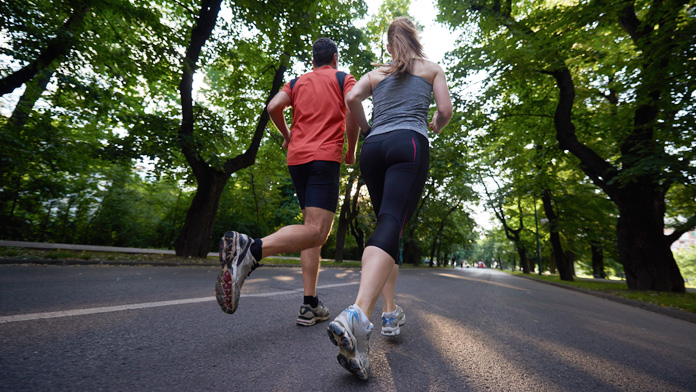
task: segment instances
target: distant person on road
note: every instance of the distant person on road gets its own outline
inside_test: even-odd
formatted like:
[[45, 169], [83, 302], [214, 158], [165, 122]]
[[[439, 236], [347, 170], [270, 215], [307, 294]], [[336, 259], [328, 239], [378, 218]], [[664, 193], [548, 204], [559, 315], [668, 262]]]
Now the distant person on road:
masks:
[[[313, 45], [313, 70], [287, 83], [268, 105], [267, 109], [271, 119], [284, 138], [283, 148], [288, 150], [287, 163], [303, 216], [304, 224], [286, 226], [264, 238], [251, 239], [248, 235], [232, 231], [225, 233], [220, 242], [220, 259], [222, 270], [217, 279], [216, 296], [219, 305], [224, 312], [232, 314], [237, 308], [243, 282], [262, 258], [283, 253], [301, 252], [301, 261], [303, 277], [304, 297], [296, 322], [300, 325], [311, 326], [330, 317], [329, 309], [319, 301], [316, 290], [320, 264], [320, 251], [331, 230], [338, 201], [340, 166], [344, 145], [344, 135], [347, 135], [347, 150], [343, 159], [346, 164], [355, 164], [355, 154], [359, 130], [352, 116], [348, 116], [344, 98], [352, 89], [356, 82], [352, 75], [337, 71], [338, 53], [336, 44], [328, 38], [320, 38]], [[288, 106], [293, 108], [293, 120], [291, 130], [287, 125], [283, 112]]]
[[[452, 105], [445, 74], [439, 65], [426, 59], [413, 22], [407, 18], [398, 18], [392, 22], [388, 30], [388, 50], [394, 61], [364, 75], [346, 97], [346, 104], [366, 137], [361, 150], [360, 161], [361, 172], [367, 186], [377, 219], [375, 230], [368, 241], [362, 257], [361, 282], [355, 303], [346, 309], [329, 324], [328, 331], [332, 342], [339, 347], [338, 362], [347, 370], [363, 380], [367, 380], [369, 375], [369, 340], [373, 327], [369, 318], [380, 295], [382, 296], [382, 335], [397, 336], [406, 319], [403, 309], [395, 304], [394, 293], [399, 266], [399, 242], [402, 228], [412, 215], [420, 199], [429, 170], [429, 152], [428, 127], [439, 134], [452, 117]], [[361, 102], [372, 96], [374, 105], [372, 127], [367, 120]], [[432, 94], [438, 107], [429, 125], [427, 119]]]

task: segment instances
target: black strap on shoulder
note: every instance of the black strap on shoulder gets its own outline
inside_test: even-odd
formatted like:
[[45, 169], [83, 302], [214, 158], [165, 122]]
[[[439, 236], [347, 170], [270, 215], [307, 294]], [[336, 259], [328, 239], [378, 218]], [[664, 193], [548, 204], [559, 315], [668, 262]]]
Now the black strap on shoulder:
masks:
[[336, 73], [336, 77], [340, 88], [341, 94], [343, 97], [344, 88], [344, 84], [345, 78], [347, 74], [345, 72], [339, 71]]
[[[336, 77], [340, 88], [341, 94], [343, 96], [345, 78], [347, 75], [345, 72], [339, 71], [336, 73]], [[299, 77], [295, 78], [290, 81], [290, 90], [292, 91], [293, 88], [297, 81], [298, 81]]]
[[297, 81], [298, 81], [299, 77], [295, 78], [290, 81], [290, 90], [292, 91], [293, 88]]

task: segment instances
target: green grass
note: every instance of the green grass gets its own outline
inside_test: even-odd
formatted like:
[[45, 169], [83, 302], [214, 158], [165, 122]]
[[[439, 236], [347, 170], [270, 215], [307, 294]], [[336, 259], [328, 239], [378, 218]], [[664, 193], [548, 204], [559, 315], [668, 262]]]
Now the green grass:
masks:
[[198, 264], [215, 262], [218, 258], [192, 258], [186, 259], [178, 258], [174, 255], [158, 254], [136, 254], [109, 252], [84, 251], [59, 249], [53, 250], [47, 250], [31, 249], [12, 247], [0, 247], [0, 258], [7, 258], [23, 260], [72, 260], [95, 261], [144, 262], [150, 262], [154, 263], [165, 262], [171, 262], [191, 264]]
[[535, 279], [543, 280], [587, 290], [602, 292], [655, 305], [677, 309], [686, 311], [696, 313], [696, 293], [692, 293], [688, 292], [684, 294], [671, 293], [648, 291], [638, 291], [628, 289], [626, 282], [613, 280], [604, 282], [586, 280], [578, 277], [574, 282], [562, 281], [559, 276], [551, 275], [546, 275], [524, 274], [520, 272], [509, 272], [509, 273]]

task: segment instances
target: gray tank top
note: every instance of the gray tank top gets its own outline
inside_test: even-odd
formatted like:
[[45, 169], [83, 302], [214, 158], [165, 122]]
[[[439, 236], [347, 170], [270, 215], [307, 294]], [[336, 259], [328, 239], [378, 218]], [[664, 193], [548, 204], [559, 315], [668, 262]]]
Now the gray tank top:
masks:
[[373, 90], [373, 107], [372, 129], [368, 137], [393, 131], [406, 129], [415, 131], [422, 134], [427, 138], [428, 134], [427, 114], [431, 102], [432, 86], [428, 81], [421, 77], [405, 73], [400, 79], [390, 75], [378, 83]]

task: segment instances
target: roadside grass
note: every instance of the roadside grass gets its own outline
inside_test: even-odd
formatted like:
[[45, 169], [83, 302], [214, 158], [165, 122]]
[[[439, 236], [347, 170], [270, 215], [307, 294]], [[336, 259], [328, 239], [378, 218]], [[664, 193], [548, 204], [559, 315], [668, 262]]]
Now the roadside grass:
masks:
[[[217, 264], [218, 258], [214, 256], [204, 258], [191, 258], [183, 259], [170, 254], [139, 254], [112, 252], [65, 250], [61, 249], [51, 250], [33, 249], [14, 247], [0, 247], [0, 258], [24, 260], [80, 260], [96, 262], [102, 261], [115, 262], [173, 263], [184, 265]], [[279, 256], [275, 256], [262, 260], [261, 264], [277, 266], [301, 266], [300, 258], [287, 258]], [[361, 261], [346, 260], [340, 263], [329, 260], [323, 260], [321, 265], [325, 268], [350, 268], [361, 269]], [[401, 268], [416, 268], [427, 267], [427, 265], [419, 266], [407, 265], [403, 264]]]
[[[113, 262], [133, 262], [156, 263], [178, 263], [182, 265], [195, 265], [217, 263], [218, 257], [196, 258], [180, 258], [170, 254], [144, 254], [92, 251], [84, 251], [57, 249], [53, 250], [32, 249], [13, 247], [0, 247], [0, 258], [23, 260], [80, 260], [96, 262], [102, 261]], [[287, 266], [301, 266], [301, 261], [297, 258], [272, 257], [263, 260], [262, 264], [268, 265]], [[326, 260], [322, 262], [322, 267], [329, 268], [361, 268], [361, 263], [357, 261], [345, 261], [341, 263]]]
[[209, 263], [216, 260], [212, 258], [192, 258], [184, 259], [168, 254], [138, 254], [111, 252], [91, 251], [66, 250], [62, 249], [48, 250], [20, 248], [14, 247], [0, 247], [0, 258], [24, 260], [79, 260], [95, 262], [105, 261], [136, 262], [166, 263], [199, 264]]
[[690, 312], [696, 314], [696, 293], [688, 292], [684, 294], [670, 293], [650, 291], [638, 291], [628, 289], [626, 281], [608, 280], [606, 282], [577, 278], [573, 282], [563, 281], [556, 275], [545, 275], [525, 274], [515, 271], [516, 272], [504, 271], [512, 274], [569, 286], [591, 291], [597, 291], [606, 293], [659, 306], [672, 308]]

